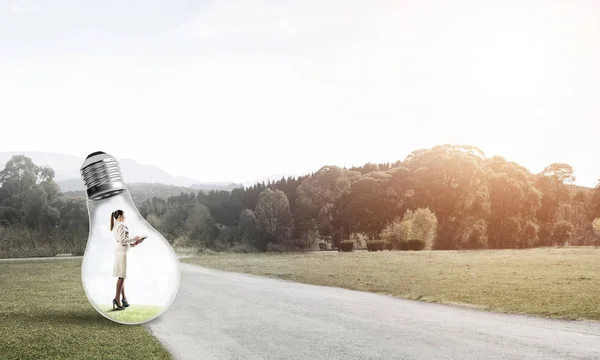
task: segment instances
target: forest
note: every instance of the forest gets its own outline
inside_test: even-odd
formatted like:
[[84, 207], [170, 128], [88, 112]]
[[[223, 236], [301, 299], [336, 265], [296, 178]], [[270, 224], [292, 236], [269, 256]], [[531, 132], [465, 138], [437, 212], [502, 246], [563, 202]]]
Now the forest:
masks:
[[[327, 165], [306, 176], [285, 178], [229, 191], [197, 191], [154, 184], [130, 184], [129, 189], [141, 215], [176, 247], [238, 252], [278, 252], [333, 249], [342, 251], [367, 250], [423, 250], [498, 249], [561, 246], [599, 245], [600, 219], [600, 187], [590, 188], [576, 186], [572, 166], [562, 163], [549, 164], [541, 173], [533, 173], [521, 165], [498, 156], [488, 157], [478, 147], [462, 145], [440, 145], [432, 148], [413, 151], [401, 162], [378, 164], [370, 163], [350, 169]], [[0, 257], [51, 256], [60, 253], [83, 254], [88, 232], [87, 198], [82, 193], [62, 193], [53, 179], [54, 173], [51, 168], [38, 166], [25, 156], [17, 155], [12, 158], [0, 173]]]

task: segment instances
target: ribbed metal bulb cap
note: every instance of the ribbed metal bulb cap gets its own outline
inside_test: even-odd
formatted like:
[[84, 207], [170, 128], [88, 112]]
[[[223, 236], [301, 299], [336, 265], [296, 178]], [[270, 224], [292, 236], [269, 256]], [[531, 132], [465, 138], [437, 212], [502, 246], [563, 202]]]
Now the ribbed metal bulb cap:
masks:
[[80, 171], [86, 188], [87, 195], [89, 200], [97, 200], [107, 198], [121, 193], [127, 189], [123, 180], [118, 162], [115, 157], [101, 151], [97, 151], [87, 156], [81, 167]]

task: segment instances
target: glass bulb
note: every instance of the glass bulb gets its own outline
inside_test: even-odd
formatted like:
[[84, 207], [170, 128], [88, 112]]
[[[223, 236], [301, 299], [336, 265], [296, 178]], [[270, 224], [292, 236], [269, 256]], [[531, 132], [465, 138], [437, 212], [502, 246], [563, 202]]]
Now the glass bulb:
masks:
[[[81, 275], [85, 293], [92, 306], [102, 315], [113, 321], [124, 324], [141, 324], [152, 320], [166, 311], [176, 297], [179, 287], [180, 280], [179, 261], [173, 249], [163, 236], [156, 230], [140, 215], [122, 178], [117, 159], [103, 152], [95, 152], [88, 156], [80, 169], [87, 190], [90, 231], [82, 263]], [[110, 220], [116, 210], [122, 210], [124, 215], [123, 224], [127, 227], [130, 238], [147, 236], [142, 243], [133, 246], [123, 246], [118, 240], [118, 234], [110, 230]], [[117, 298], [117, 282], [120, 276], [125, 276], [123, 282], [123, 290]], [[113, 271], [116, 264], [125, 268], [125, 273]], [[120, 223], [113, 220], [115, 228]], [[124, 292], [126, 303], [122, 301]], [[113, 304], [115, 298], [118, 304]]]

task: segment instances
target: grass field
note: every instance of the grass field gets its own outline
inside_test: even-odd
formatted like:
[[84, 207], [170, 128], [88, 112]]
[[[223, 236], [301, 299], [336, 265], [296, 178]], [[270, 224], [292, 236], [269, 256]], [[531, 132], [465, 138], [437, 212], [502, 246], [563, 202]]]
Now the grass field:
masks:
[[138, 323], [146, 321], [153, 318], [161, 312], [165, 308], [159, 306], [137, 305], [133, 304], [135, 305], [131, 305], [124, 310], [113, 310], [112, 305], [105, 305], [101, 307], [107, 316], [117, 321], [127, 323]]
[[62, 260], [58, 261], [0, 263], [0, 360], [17, 359], [21, 360], [30, 359], [172, 359], [163, 347], [141, 326], [121, 325], [108, 320], [96, 311], [87, 300], [81, 282], [81, 260]]
[[593, 248], [544, 248], [542, 249], [510, 250], [415, 252], [357, 252], [353, 253], [319, 252], [303, 254], [224, 254], [195, 256], [181, 261], [217, 269], [268, 276], [310, 284], [333, 286], [392, 295], [410, 299], [474, 307], [508, 313], [523, 313], [552, 318], [600, 320], [600, 251]]

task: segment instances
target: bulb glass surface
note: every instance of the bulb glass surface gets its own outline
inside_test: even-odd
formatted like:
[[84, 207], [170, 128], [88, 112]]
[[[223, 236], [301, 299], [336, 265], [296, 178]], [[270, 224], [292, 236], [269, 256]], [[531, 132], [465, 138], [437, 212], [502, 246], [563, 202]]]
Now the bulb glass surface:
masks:
[[[130, 193], [126, 190], [120, 194], [100, 200], [88, 200], [88, 209], [90, 220], [90, 232], [82, 263], [82, 281], [85, 292], [92, 306], [104, 316], [116, 322], [126, 324], [139, 324], [147, 322], [161, 315], [170, 305], [177, 295], [180, 281], [179, 261], [173, 249], [163, 236], [148, 223], [139, 213], [132, 200]], [[148, 236], [142, 243], [127, 250], [127, 267], [124, 288], [125, 294], [130, 306], [122, 310], [113, 310], [112, 302], [116, 294], [116, 283], [118, 278], [113, 276], [116, 248], [122, 246], [118, 243], [110, 229], [111, 214], [117, 210], [123, 210], [130, 237]]]

